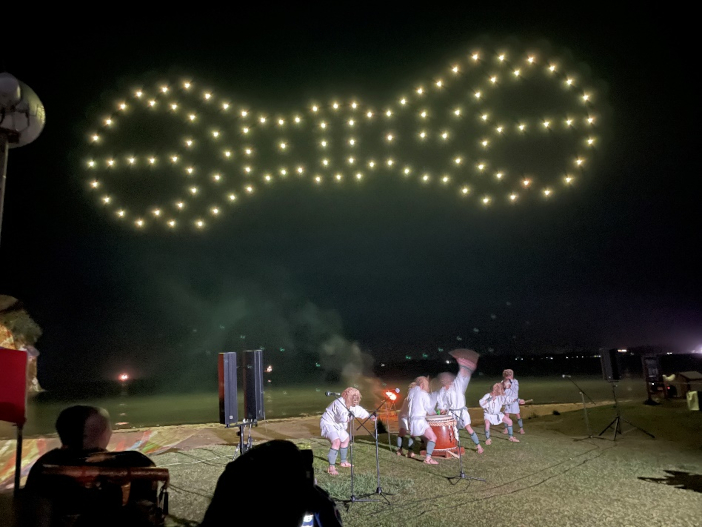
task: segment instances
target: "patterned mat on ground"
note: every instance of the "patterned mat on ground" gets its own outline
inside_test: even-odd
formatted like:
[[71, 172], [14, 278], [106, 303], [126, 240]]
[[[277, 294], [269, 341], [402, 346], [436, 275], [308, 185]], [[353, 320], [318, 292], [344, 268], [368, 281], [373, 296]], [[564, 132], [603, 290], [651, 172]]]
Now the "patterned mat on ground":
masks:
[[[166, 427], [140, 431], [127, 431], [114, 433], [108, 449], [114, 451], [136, 450], [148, 455], [156, 455], [172, 449], [189, 448], [193, 447], [191, 439], [196, 435], [202, 435], [203, 431], [192, 428]], [[60, 441], [57, 437], [47, 438], [37, 438], [25, 439], [22, 446], [21, 483], [23, 485], [32, 466], [39, 457], [49, 451], [60, 446]], [[0, 492], [14, 488], [16, 440], [2, 440], [0, 444]], [[221, 439], [214, 437], [208, 437], [206, 441], [212, 444], [222, 443]]]

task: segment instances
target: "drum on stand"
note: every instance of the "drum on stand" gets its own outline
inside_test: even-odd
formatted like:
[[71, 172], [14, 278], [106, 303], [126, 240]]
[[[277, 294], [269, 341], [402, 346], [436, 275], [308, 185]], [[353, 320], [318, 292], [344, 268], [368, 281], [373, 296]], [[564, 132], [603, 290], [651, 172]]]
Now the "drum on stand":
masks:
[[455, 418], [451, 415], [430, 415], [425, 418], [435, 434], [437, 438], [433, 456], [439, 456], [448, 457], [452, 454], [458, 454], [458, 442]]

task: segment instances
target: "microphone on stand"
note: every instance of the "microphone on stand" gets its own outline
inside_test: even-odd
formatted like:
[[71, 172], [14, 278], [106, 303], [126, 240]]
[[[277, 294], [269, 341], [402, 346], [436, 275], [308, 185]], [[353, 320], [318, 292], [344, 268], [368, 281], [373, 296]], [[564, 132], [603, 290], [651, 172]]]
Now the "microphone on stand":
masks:
[[568, 375], [564, 374], [563, 373], [562, 378], [571, 378], [571, 375]]
[[327, 397], [332, 396], [341, 396], [341, 394], [336, 392], [334, 392], [326, 391], [325, 394]]

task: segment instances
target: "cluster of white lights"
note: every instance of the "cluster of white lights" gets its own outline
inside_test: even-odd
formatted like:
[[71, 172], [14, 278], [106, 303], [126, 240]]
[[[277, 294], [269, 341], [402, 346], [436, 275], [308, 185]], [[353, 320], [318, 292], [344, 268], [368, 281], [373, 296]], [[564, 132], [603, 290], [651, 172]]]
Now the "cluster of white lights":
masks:
[[[204, 229], [209, 219], [219, 216], [242, 195], [255, 194], [258, 182], [266, 185], [292, 178], [309, 180], [316, 185], [328, 182], [363, 181], [368, 172], [395, 172], [426, 185], [434, 182], [444, 187], [455, 187], [457, 195], [487, 206], [499, 200], [514, 204], [528, 195], [551, 198], [559, 186], [571, 185], [587, 163], [587, 152], [598, 144], [592, 91], [581, 88], [578, 77], [561, 72], [564, 68], [555, 61], [543, 61], [533, 54], [510, 57], [505, 51], [489, 54], [477, 50], [468, 55], [466, 63], [450, 65], [447, 75], [419, 85], [384, 107], [370, 107], [355, 99], [311, 104], [307, 110], [281, 115], [259, 113], [220, 97], [190, 80], [132, 91], [130, 99], [119, 101], [114, 109], [88, 137], [93, 151], [85, 166], [90, 170], [89, 188], [98, 194], [99, 203], [119, 219], [129, 221], [139, 229], [157, 221], [171, 229], [184, 224]], [[134, 111], [161, 112], [175, 117], [178, 128], [187, 131], [180, 144], [158, 154], [151, 151], [137, 155], [138, 145], [129, 153], [118, 155], [104, 153], [120, 125]], [[538, 137], [542, 141], [555, 133], [566, 134], [571, 148], [557, 173], [539, 175], [520, 166], [504, 166], [513, 162], [512, 156], [491, 157], [494, 150], [504, 151], [504, 142], [511, 138]], [[499, 105], [499, 88], [531, 81], [547, 82], [572, 96], [570, 107], [536, 117], [525, 107], [525, 115], [506, 115]], [[158, 203], [137, 209], [127, 194], [143, 197], [138, 177], [146, 179], [155, 171], [165, 172], [177, 188], [171, 196], [156, 196]], [[496, 189], [488, 193], [475, 188], [488, 182]], [[121, 179], [129, 179], [124, 193], [116, 191]], [[110, 144], [110, 152], [118, 145]]]

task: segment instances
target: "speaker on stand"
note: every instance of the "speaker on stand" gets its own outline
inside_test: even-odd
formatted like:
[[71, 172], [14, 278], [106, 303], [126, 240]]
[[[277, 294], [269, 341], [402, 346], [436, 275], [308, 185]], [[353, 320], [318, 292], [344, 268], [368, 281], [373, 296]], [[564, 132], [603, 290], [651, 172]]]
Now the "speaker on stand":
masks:
[[[252, 447], [251, 427], [257, 424], [259, 420], [264, 420], [265, 416], [263, 392], [263, 363], [262, 350], [248, 350], [240, 353], [241, 369], [243, 380], [244, 404], [244, 417], [240, 423], [238, 417], [237, 378], [237, 352], [220, 353], [218, 357], [219, 405], [220, 423], [228, 427], [232, 425], [238, 427], [239, 445], [237, 452], [242, 454]], [[246, 430], [248, 426], [248, 437], [246, 437]]]
[[[599, 436], [612, 427], [614, 432], [613, 439], [615, 441], [618, 434], [622, 433], [621, 421], [623, 421], [646, 434], [655, 440], [655, 436], [649, 432], [635, 425], [622, 417], [616, 392], [617, 385], [617, 381], [621, 380], [621, 365], [619, 357], [620, 349], [611, 349], [601, 355], [601, 362], [604, 380], [611, 383], [615, 410], [616, 414], [613, 420], [600, 432]], [[621, 352], [626, 352], [626, 350], [621, 350]]]
[[610, 349], [600, 355], [603, 375], [604, 380], [611, 382], [612, 381], [617, 381], [621, 380], [621, 366], [619, 356], [619, 349]]
[[264, 401], [263, 394], [263, 363], [262, 350], [248, 350], [243, 352], [243, 370], [245, 419], [254, 422], [265, 419]]
[[220, 353], [218, 357], [219, 402], [219, 411], [220, 423], [228, 427], [232, 424], [236, 424], [238, 420], [237, 373], [237, 356], [236, 352], [228, 352], [226, 353]]

